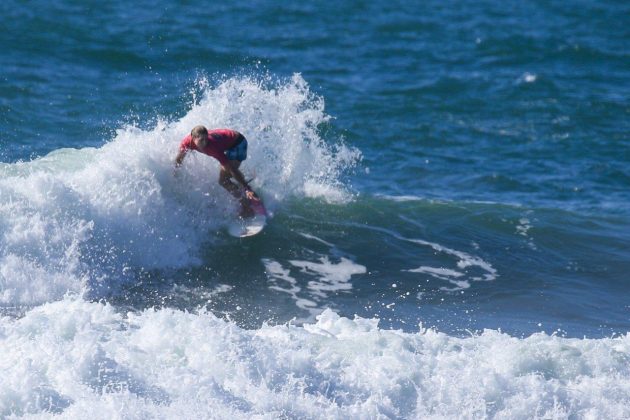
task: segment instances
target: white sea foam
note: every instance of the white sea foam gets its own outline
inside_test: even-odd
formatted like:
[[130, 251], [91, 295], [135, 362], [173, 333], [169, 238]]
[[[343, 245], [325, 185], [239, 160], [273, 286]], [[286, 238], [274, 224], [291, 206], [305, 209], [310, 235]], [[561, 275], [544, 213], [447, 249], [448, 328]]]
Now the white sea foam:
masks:
[[[312, 317], [299, 320], [312, 320], [313, 316], [322, 312], [324, 308], [320, 306], [319, 302], [323, 302], [333, 293], [348, 292], [353, 286], [351, 281], [352, 275], [363, 274], [367, 272], [366, 267], [345, 257], [340, 257], [336, 260], [332, 260], [327, 256], [320, 256], [317, 261], [297, 260], [289, 260], [287, 266], [283, 266], [279, 261], [267, 258], [262, 260], [268, 278], [270, 282], [270, 289], [289, 294], [299, 308], [309, 312]], [[291, 275], [291, 269], [298, 269], [302, 274], [313, 278], [306, 285], [306, 290], [300, 287], [295, 277]]]
[[392, 201], [396, 202], [421, 201], [429, 201], [427, 198], [419, 196], [411, 195], [395, 195], [397, 196], [392, 195], [382, 194], [376, 194], [375, 196], [383, 199]]
[[446, 281], [455, 286], [450, 288], [446, 287], [442, 287], [441, 290], [446, 291], [455, 291], [467, 289], [471, 286], [470, 282], [466, 280], [460, 280], [459, 278], [465, 275], [464, 273], [454, 270], [441, 267], [436, 267], [422, 266], [414, 269], [404, 270], [408, 272], [427, 274], [437, 279]]
[[308, 287], [314, 295], [325, 298], [331, 293], [353, 289], [350, 280], [353, 275], [366, 273], [366, 267], [342, 256], [338, 262], [333, 262], [326, 255], [317, 261], [290, 260], [290, 264], [300, 269], [303, 273], [313, 275], [317, 279], [308, 282]]
[[537, 79], [537, 75], [532, 73], [527, 72], [523, 74], [519, 79], [520, 82], [529, 83], [534, 83]]
[[300, 232], [299, 235], [307, 239], [315, 241], [322, 244], [326, 245], [332, 249], [336, 249], [335, 245], [316, 236], [308, 233]]
[[183, 300], [190, 300], [186, 297], [193, 295], [198, 299], [200, 298], [208, 301], [212, 301], [216, 296], [225, 293], [229, 292], [235, 287], [227, 284], [220, 284], [209, 290], [207, 287], [198, 287], [192, 288], [182, 285], [174, 284], [171, 289], [171, 293], [178, 296], [178, 299]]
[[522, 218], [517, 222], [520, 223], [516, 226], [516, 230], [519, 235], [526, 237], [528, 236], [528, 232], [532, 227], [530, 220], [526, 218]]
[[[340, 249], [334, 244], [311, 234], [300, 232], [299, 235], [320, 245], [322, 244], [329, 248], [326, 254], [322, 254], [311, 250], [307, 250], [311, 258], [307, 260], [289, 260], [282, 262], [268, 258], [262, 259], [269, 282], [270, 289], [289, 294], [299, 308], [308, 312], [310, 316], [298, 319], [301, 322], [314, 320], [314, 316], [321, 313], [328, 306], [326, 302], [328, 297], [332, 294], [347, 292], [353, 288], [352, 276], [367, 273], [367, 268], [363, 265], [359, 264], [355, 261], [356, 257]], [[301, 287], [291, 271], [300, 271], [301, 277], [310, 278], [306, 284]]]
[[[458, 291], [471, 287], [470, 281], [495, 281], [499, 275], [497, 271], [490, 263], [479, 257], [432, 242], [417, 238], [410, 238], [402, 235], [395, 231], [375, 226], [364, 225], [355, 223], [348, 223], [352, 226], [388, 234], [398, 240], [413, 243], [422, 246], [430, 247], [437, 253], [444, 254], [455, 258], [454, 264], [454, 268], [421, 266], [417, 268], [408, 268], [402, 269], [402, 271], [416, 273], [428, 274], [433, 277], [447, 281], [455, 287], [440, 287], [441, 290], [449, 292]], [[411, 224], [417, 225], [415, 221], [407, 220]], [[465, 274], [467, 278], [460, 278]]]
[[308, 312], [311, 316], [298, 321], [305, 321], [322, 312], [317, 303], [312, 299], [303, 297], [301, 293], [302, 289], [295, 278], [290, 275], [290, 270], [285, 268], [276, 260], [264, 258], [262, 261], [265, 267], [265, 271], [270, 282], [269, 289], [288, 294], [294, 300], [297, 307]]
[[351, 197], [339, 180], [340, 173], [361, 158], [357, 150], [343, 146], [337, 139], [328, 143], [318, 135], [318, 127], [328, 120], [322, 99], [311, 93], [301, 75], [284, 82], [243, 78], [228, 79], [212, 87], [202, 82], [203, 94], [182, 119], [169, 122], [161, 121], [149, 131], [130, 126], [119, 129], [113, 139], [100, 148], [62, 149], [30, 162], [0, 166], [0, 306], [32, 305], [61, 298], [67, 291], [79, 293], [88, 290], [97, 296], [106, 295], [120, 283], [133, 278], [134, 270], [189, 266], [199, 263], [198, 253], [202, 245], [212, 241], [213, 235], [235, 212], [233, 199], [217, 184], [219, 166], [215, 160], [196, 153], [190, 153], [177, 177], [173, 175], [173, 161], [180, 141], [194, 125], [203, 124], [209, 127], [231, 127], [243, 132], [249, 141], [249, 157], [242, 166], [243, 171], [256, 177], [253, 184], [268, 200], [270, 210], [289, 196], [317, 196], [330, 201], [343, 201]]
[[164, 309], [121, 315], [107, 304], [91, 303], [73, 296], [32, 309], [19, 319], [0, 318], [0, 417], [28, 415], [40, 418], [164, 418], [337, 418], [341, 419], [388, 418], [630, 418], [630, 335], [612, 339], [570, 339], [538, 333], [523, 339], [490, 330], [462, 339], [423, 328], [414, 333], [378, 329], [377, 319], [348, 319], [326, 310], [316, 323], [299, 326], [266, 326], [248, 331], [203, 311], [198, 313]]
[[488, 262], [479, 257], [432, 242], [421, 239], [403, 237], [395, 232], [387, 231], [398, 239], [425, 246], [427, 246], [438, 252], [457, 258], [456, 266], [460, 271], [443, 267], [428, 267], [424, 266], [414, 269], [410, 269], [405, 271], [425, 273], [440, 279], [446, 280], [456, 286], [453, 288], [440, 288], [446, 291], [454, 291], [469, 288], [471, 283], [467, 280], [459, 279], [469, 269], [475, 269], [477, 274], [470, 273], [469, 278], [473, 281], [491, 281], [496, 280], [498, 274], [496, 269]]
[[421, 267], [407, 271], [413, 272], [424, 273], [428, 273], [440, 276], [456, 277], [460, 277], [465, 274], [454, 270], [443, 268], [438, 268], [425, 266], [421, 266]]

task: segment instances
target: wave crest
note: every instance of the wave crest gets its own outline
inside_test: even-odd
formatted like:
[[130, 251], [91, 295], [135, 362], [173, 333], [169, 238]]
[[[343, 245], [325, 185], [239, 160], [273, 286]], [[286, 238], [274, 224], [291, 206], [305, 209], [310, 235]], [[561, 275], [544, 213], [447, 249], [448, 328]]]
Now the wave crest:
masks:
[[210, 128], [229, 127], [242, 132], [249, 140], [249, 156], [241, 168], [246, 175], [255, 177], [253, 184], [273, 209], [290, 197], [317, 196], [329, 201], [347, 201], [352, 195], [341, 180], [342, 174], [360, 160], [360, 152], [344, 145], [340, 139], [324, 139], [320, 133], [321, 126], [331, 120], [324, 110], [324, 99], [311, 92], [304, 79], [297, 74], [287, 81], [272, 81], [270, 77], [242, 77], [223, 80], [212, 88], [204, 78], [197, 82], [202, 92], [182, 118], [170, 122], [161, 120], [149, 131], [130, 125], [117, 130], [115, 137], [100, 148], [60, 149], [42, 158], [30, 162], [2, 165], [0, 171], [0, 305], [36, 304], [52, 299], [59, 299], [67, 291], [82, 292], [88, 278], [92, 289], [111, 289], [137, 269], [148, 270], [199, 264], [198, 254], [202, 246], [212, 241], [216, 231], [236, 213], [234, 200], [217, 184], [219, 164], [205, 155], [190, 153], [178, 177], [173, 175], [173, 162], [180, 141], [194, 125], [203, 124]]

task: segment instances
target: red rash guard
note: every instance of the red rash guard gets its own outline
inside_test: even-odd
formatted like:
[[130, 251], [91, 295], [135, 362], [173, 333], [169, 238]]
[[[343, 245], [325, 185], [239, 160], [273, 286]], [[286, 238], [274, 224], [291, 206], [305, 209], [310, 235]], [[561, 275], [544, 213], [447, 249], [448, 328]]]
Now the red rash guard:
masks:
[[208, 130], [208, 143], [206, 147], [201, 150], [195, 145], [191, 135], [186, 136], [182, 141], [180, 145], [180, 151], [195, 150], [215, 158], [224, 166], [228, 161], [228, 159], [224, 153], [227, 150], [233, 147], [237, 144], [241, 134], [236, 131], [228, 129], [215, 129], [213, 130]]

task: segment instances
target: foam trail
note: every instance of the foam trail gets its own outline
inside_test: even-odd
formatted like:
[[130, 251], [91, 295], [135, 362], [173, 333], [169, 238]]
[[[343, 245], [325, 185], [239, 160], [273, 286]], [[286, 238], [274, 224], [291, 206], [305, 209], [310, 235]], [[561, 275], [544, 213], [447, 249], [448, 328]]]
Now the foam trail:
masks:
[[462, 339], [422, 328], [414, 333], [379, 329], [377, 319], [344, 318], [327, 309], [314, 324], [267, 326], [252, 330], [242, 329], [203, 310], [197, 313], [166, 309], [123, 315], [107, 304], [89, 302], [72, 297], [34, 308], [20, 319], [0, 318], [0, 417], [28, 415], [47, 419], [59, 414], [64, 418], [115, 418], [122, 412], [129, 418], [385, 418], [629, 418], [630, 410], [630, 336], [598, 340], [561, 338], [540, 333], [521, 339], [491, 330]]
[[[455, 287], [441, 287], [440, 290], [450, 292], [459, 291], [470, 288], [470, 282], [461, 277], [465, 275], [469, 277], [471, 281], [494, 281], [499, 275], [497, 271], [492, 265], [481, 258], [461, 251], [449, 248], [437, 243], [431, 242], [421, 239], [405, 237], [397, 232], [392, 230], [376, 226], [365, 225], [351, 222], [344, 225], [370, 230], [387, 234], [399, 240], [429, 247], [435, 251], [458, 259], [455, 263], [458, 270], [441, 267], [431, 267], [423, 266], [416, 268], [401, 270], [407, 272], [427, 274], [438, 279], [451, 283]], [[470, 269], [473, 273], [467, 273]]]
[[188, 156], [178, 177], [173, 176], [173, 161], [180, 141], [194, 125], [203, 124], [209, 127], [231, 127], [243, 132], [249, 140], [249, 158], [241, 167], [246, 174], [255, 174], [254, 186], [267, 198], [271, 207], [279, 205], [288, 197], [320, 194], [326, 200], [348, 200], [351, 196], [339, 181], [342, 171], [360, 158], [359, 152], [340, 143], [328, 143], [318, 135], [318, 127], [328, 120], [322, 99], [311, 93], [302, 76], [296, 75], [289, 80], [280, 82], [250, 78], [227, 79], [212, 87], [200, 82], [204, 94], [181, 119], [169, 122], [161, 121], [149, 131], [130, 126], [119, 129], [115, 137], [101, 148], [62, 149], [30, 162], [1, 165], [0, 173], [0, 307], [32, 305], [61, 298], [66, 292], [82, 293], [88, 291], [98, 297], [106, 296], [126, 281], [133, 281], [136, 271], [190, 266], [199, 263], [199, 250], [210, 243], [218, 230], [236, 213], [234, 201], [217, 183], [219, 165], [212, 159], [193, 153]]

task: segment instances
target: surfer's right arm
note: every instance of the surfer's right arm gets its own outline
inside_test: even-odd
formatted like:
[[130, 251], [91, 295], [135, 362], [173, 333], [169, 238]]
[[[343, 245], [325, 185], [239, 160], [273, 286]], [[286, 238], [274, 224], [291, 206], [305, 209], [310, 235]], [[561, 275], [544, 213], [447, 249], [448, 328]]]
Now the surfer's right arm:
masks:
[[185, 148], [180, 148], [177, 155], [175, 159], [173, 170], [173, 176], [178, 177], [179, 177], [179, 170], [178, 170], [182, 164], [187, 151], [187, 149]]
[[174, 168], [176, 170], [181, 166], [184, 158], [189, 149], [194, 149], [194, 143], [190, 135], [184, 138], [180, 143], [178, 153], [175, 159], [175, 163]]
[[175, 169], [179, 168], [182, 164], [184, 158], [188, 149], [183, 149], [180, 149], [175, 159]]

